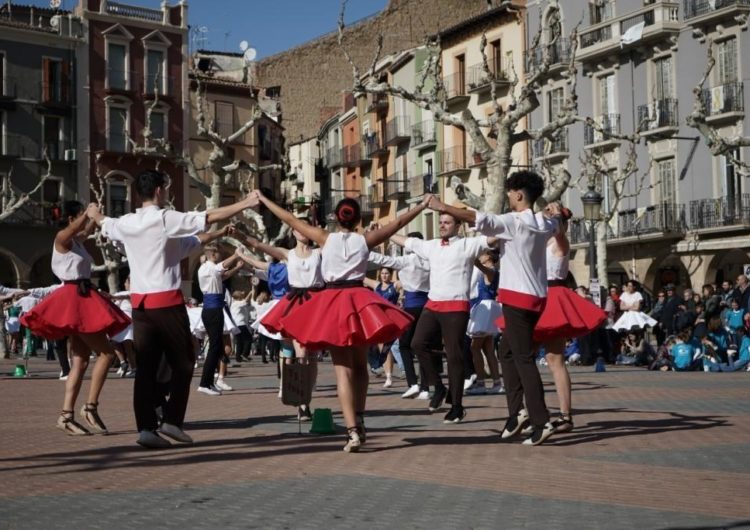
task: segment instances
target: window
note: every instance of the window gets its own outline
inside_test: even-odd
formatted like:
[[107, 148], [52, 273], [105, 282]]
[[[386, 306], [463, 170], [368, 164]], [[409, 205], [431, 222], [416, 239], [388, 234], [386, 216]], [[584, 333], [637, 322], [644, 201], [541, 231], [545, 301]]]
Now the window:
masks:
[[657, 169], [659, 181], [659, 202], [667, 204], [676, 204], [676, 191], [675, 172], [674, 159], [670, 158], [657, 162]]
[[127, 63], [127, 50], [126, 45], [108, 42], [107, 71], [107, 75], [108, 87], [112, 89], [123, 90], [128, 89], [128, 78], [126, 65]]
[[118, 181], [108, 181], [108, 215], [111, 217], [118, 217], [130, 213], [129, 194], [129, 187], [126, 182]]
[[108, 144], [108, 150], [118, 152], [128, 152], [128, 113], [127, 109], [119, 107], [109, 106], [108, 111], [108, 132], [107, 136]]
[[67, 77], [67, 65], [60, 60], [47, 58], [44, 58], [42, 72], [42, 101], [46, 103], [60, 103], [65, 101], [67, 94], [67, 89], [66, 85]]
[[615, 74], [610, 74], [599, 78], [599, 108], [600, 114], [605, 115], [616, 114], [615, 93], [614, 94], [615, 80]]
[[58, 204], [60, 200], [61, 191], [61, 187], [62, 181], [55, 179], [48, 179], [43, 183], [41, 192], [42, 196], [42, 202], [46, 204]]
[[166, 116], [164, 112], [156, 111], [152, 111], [150, 115], [150, 120], [149, 127], [151, 131], [151, 139], [161, 139], [165, 138]]
[[490, 42], [491, 58], [491, 70], [495, 75], [499, 75], [503, 72], [502, 63], [501, 42], [499, 38], [498, 40]]
[[719, 42], [717, 46], [717, 60], [719, 83], [721, 85], [732, 83], [738, 81], [738, 71], [737, 58], [736, 39], [735, 37]]
[[[737, 202], [742, 192], [742, 175], [737, 172], [729, 157], [721, 156], [722, 170], [722, 184], [721, 182], [722, 195], [728, 199], [732, 205]], [[732, 156], [739, 160], [740, 154], [739, 147], [732, 150]]]
[[548, 93], [548, 122], [550, 122], [557, 119], [559, 114], [561, 113], [564, 105], [564, 89], [560, 87], [550, 90]]
[[5, 55], [2, 53], [0, 53], [0, 95], [10, 95], [10, 87], [6, 86], [5, 67]]
[[43, 116], [43, 148], [50, 160], [59, 160], [63, 158], [63, 149], [61, 143], [62, 130], [61, 127], [61, 118], [53, 116]]
[[153, 94], [157, 92], [161, 94], [166, 93], [165, 80], [165, 52], [161, 50], [147, 49], [146, 76], [144, 90], [144, 94]]
[[433, 163], [433, 159], [424, 159], [423, 162], [424, 167], [423, 182], [424, 190], [423, 188], [423, 193], [431, 193], [434, 191], [433, 186], [435, 185]]
[[457, 72], [455, 78], [457, 85], [455, 88], [456, 95], [465, 95], [466, 76], [465, 57], [462, 53], [462, 55], [457, 55], [455, 60], [456, 72]]
[[589, 8], [590, 24], [596, 24], [613, 18], [614, 14], [614, 2], [611, 0], [594, 0], [589, 3]]
[[235, 131], [234, 124], [234, 107], [233, 103], [217, 101], [215, 104], [215, 131], [224, 138], [229, 137]]
[[660, 59], [654, 61], [655, 69], [655, 99], [662, 100], [672, 98], [674, 93], [674, 85], [672, 69], [672, 58], [671, 56]]
[[612, 211], [612, 202], [616, 196], [615, 191], [616, 174], [617, 168], [613, 168], [608, 171], [602, 173], [601, 177], [600, 192], [603, 196], [602, 209], [603, 212], [608, 213]]

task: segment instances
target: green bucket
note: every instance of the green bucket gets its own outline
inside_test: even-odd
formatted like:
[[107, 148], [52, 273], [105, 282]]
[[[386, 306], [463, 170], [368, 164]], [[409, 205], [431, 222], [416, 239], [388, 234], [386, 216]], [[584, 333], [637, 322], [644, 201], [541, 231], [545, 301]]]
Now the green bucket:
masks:
[[336, 434], [336, 427], [333, 420], [333, 415], [331, 409], [325, 408], [319, 408], [314, 410], [310, 432], [317, 434]]
[[15, 367], [13, 375], [15, 377], [24, 377], [27, 375], [26, 370], [24, 365], [20, 364], [19, 364], [15, 366]]

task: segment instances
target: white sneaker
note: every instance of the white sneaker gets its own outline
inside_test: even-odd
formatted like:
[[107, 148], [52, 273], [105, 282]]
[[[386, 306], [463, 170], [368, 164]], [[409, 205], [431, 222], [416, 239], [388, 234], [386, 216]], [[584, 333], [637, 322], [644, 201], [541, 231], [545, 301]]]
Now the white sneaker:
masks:
[[193, 439], [188, 435], [180, 428], [174, 425], [166, 423], [163, 423], [159, 428], [158, 432], [178, 442], [188, 444], [193, 444]]
[[534, 429], [530, 437], [523, 441], [521, 445], [533, 446], [540, 445], [552, 435], [555, 431], [553, 425], [548, 421], [543, 427], [539, 427]]
[[405, 399], [410, 398], [415, 398], [420, 392], [420, 388], [418, 384], [415, 384], [408, 388], [406, 392], [403, 393], [401, 397]]
[[219, 396], [223, 393], [219, 390], [214, 386], [209, 387], [205, 387], [199, 386], [198, 388], [198, 392], [200, 392], [210, 396]]
[[426, 391], [420, 391], [416, 398], [418, 400], [429, 400], [430, 398], [430, 396], [429, 391], [424, 390]]
[[475, 383], [477, 379], [477, 375], [476, 374], [472, 374], [469, 378], [464, 381], [464, 390], [467, 390], [472, 387]]
[[63, 381], [67, 381], [68, 377], [68, 376], [66, 373], [65, 376], [61, 370], [59, 377], [59, 380]]
[[489, 394], [504, 394], [505, 390], [504, 386], [502, 382], [496, 382], [498, 383], [494, 383], [492, 387], [486, 392]]
[[143, 447], [153, 449], [159, 449], [171, 447], [171, 443], [163, 438], [160, 437], [156, 432], [152, 431], [144, 430], [145, 431], [140, 431], [139, 436], [137, 443]]
[[383, 388], [390, 388], [393, 384], [392, 377], [387, 375], [386, 380], [383, 385]]
[[214, 386], [218, 389], [222, 391], [232, 391], [233, 389], [231, 386], [226, 383], [225, 384], [224, 378], [219, 377], [216, 381], [215, 380]]
[[127, 371], [124, 376], [126, 378], [135, 378], [136, 372], [136, 370], [135, 369], [131, 369]]

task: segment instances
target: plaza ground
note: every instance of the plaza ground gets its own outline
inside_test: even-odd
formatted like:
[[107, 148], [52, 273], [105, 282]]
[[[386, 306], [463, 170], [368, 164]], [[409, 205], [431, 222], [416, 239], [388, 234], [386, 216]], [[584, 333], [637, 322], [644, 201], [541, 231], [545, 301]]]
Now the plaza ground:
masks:
[[[371, 379], [367, 418], [368, 442], [361, 454], [343, 454], [344, 437], [331, 364], [324, 362], [313, 406], [332, 408], [342, 433], [329, 436], [308, 435], [309, 423], [299, 436], [294, 410], [279, 403], [275, 368], [255, 360], [232, 369], [227, 380], [236, 390], [215, 398], [196, 393], [194, 381], [185, 429], [195, 438], [194, 446], [149, 452], [137, 446], [131, 406], [133, 380], [113, 378], [105, 385], [99, 409], [111, 435], [70, 438], [54, 427], [62, 400], [63, 382], [58, 380], [58, 364], [34, 357], [29, 364], [30, 378], [11, 378], [16, 360], [0, 360], [0, 398], [3, 404], [0, 432], [0, 528], [118, 528], [122, 527], [339, 528], [750, 528], [750, 372], [729, 374], [656, 372], [611, 367], [603, 374], [586, 367], [572, 369], [576, 429], [538, 448], [500, 442], [499, 433], [507, 412], [504, 396], [465, 397], [468, 416], [460, 425], [443, 425], [442, 414], [428, 414], [426, 402], [400, 399], [406, 383], [398, 379], [391, 390], [382, 389], [382, 379]], [[548, 369], [542, 368], [549, 408], [555, 410], [557, 402]]]

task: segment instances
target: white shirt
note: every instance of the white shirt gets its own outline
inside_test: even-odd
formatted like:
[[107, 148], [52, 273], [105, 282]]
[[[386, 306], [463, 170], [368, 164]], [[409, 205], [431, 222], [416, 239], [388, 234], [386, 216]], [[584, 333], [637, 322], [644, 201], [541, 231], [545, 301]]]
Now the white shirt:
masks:
[[204, 295], [209, 294], [223, 294], [224, 291], [222, 279], [222, 275], [226, 270], [223, 266], [222, 262], [215, 263], [208, 260], [202, 264], [198, 270], [198, 280], [201, 291]]
[[[636, 291], [632, 293], [624, 292], [620, 295], [620, 299], [621, 307], [623, 303], [629, 307], [638, 302], [643, 302], [643, 297], [640, 292]], [[630, 310], [635, 310], [634, 308]]]
[[294, 248], [288, 252], [287, 262], [288, 280], [290, 287], [304, 288], [309, 287], [321, 287], [325, 284], [321, 269], [321, 254], [320, 249], [313, 249], [310, 255], [304, 258], [298, 257]]
[[372, 251], [369, 254], [369, 261], [376, 265], [393, 269], [399, 271], [398, 278], [404, 291], [413, 292], [428, 292], [430, 285], [430, 273], [429, 262], [421, 258], [414, 253], [410, 252], [402, 256], [388, 256]]
[[553, 245], [549, 244], [547, 245], [546, 258], [547, 262], [546, 267], [547, 280], [563, 280], [567, 279], [569, 268], [569, 255], [559, 256], [554, 255], [551, 249]]
[[243, 300], [232, 300], [230, 307], [230, 311], [232, 318], [237, 326], [247, 326], [250, 315], [250, 310], [249, 312], [250, 305]]
[[3, 296], [10, 295], [18, 293], [23, 292], [23, 289], [11, 288], [0, 285], [0, 296]]
[[470, 281], [475, 259], [485, 250], [489, 248], [486, 236], [481, 236], [469, 238], [454, 236], [448, 240], [448, 245], [443, 245], [442, 239], [435, 239], [427, 241], [415, 238], [406, 238], [405, 249], [412, 251], [421, 258], [428, 261], [430, 269], [428, 299], [435, 302], [446, 301], [468, 301], [470, 292]]
[[82, 244], [73, 239], [71, 249], [65, 253], [58, 252], [53, 243], [51, 266], [53, 274], [62, 281], [67, 281], [83, 279], [90, 279], [91, 275], [91, 267], [93, 260]]
[[536, 215], [529, 209], [520, 212], [513, 212], [500, 215], [476, 212], [476, 229], [487, 236], [499, 238], [506, 241], [501, 262], [499, 284], [499, 298], [502, 303], [519, 308], [540, 311], [547, 294], [547, 280], [546, 247], [548, 239], [556, 234], [558, 227], [558, 221], [544, 217], [541, 213]]
[[322, 257], [321, 267], [324, 280], [328, 282], [364, 279], [367, 270], [369, 250], [364, 236], [353, 232], [337, 232], [329, 234], [321, 253]]
[[123, 312], [132, 317], [132, 306], [130, 298], [130, 291], [122, 291], [115, 293], [114, 297], [118, 297], [114, 302]]
[[129, 263], [131, 278], [131, 293], [143, 294], [179, 290], [181, 281], [180, 260], [184, 257], [186, 246], [195, 244], [196, 238], [187, 238], [206, 230], [206, 212], [194, 212], [184, 213], [171, 210], [162, 209], [154, 204], [118, 218], [105, 218], [102, 224], [102, 232], [108, 238], [122, 242], [125, 248]]

